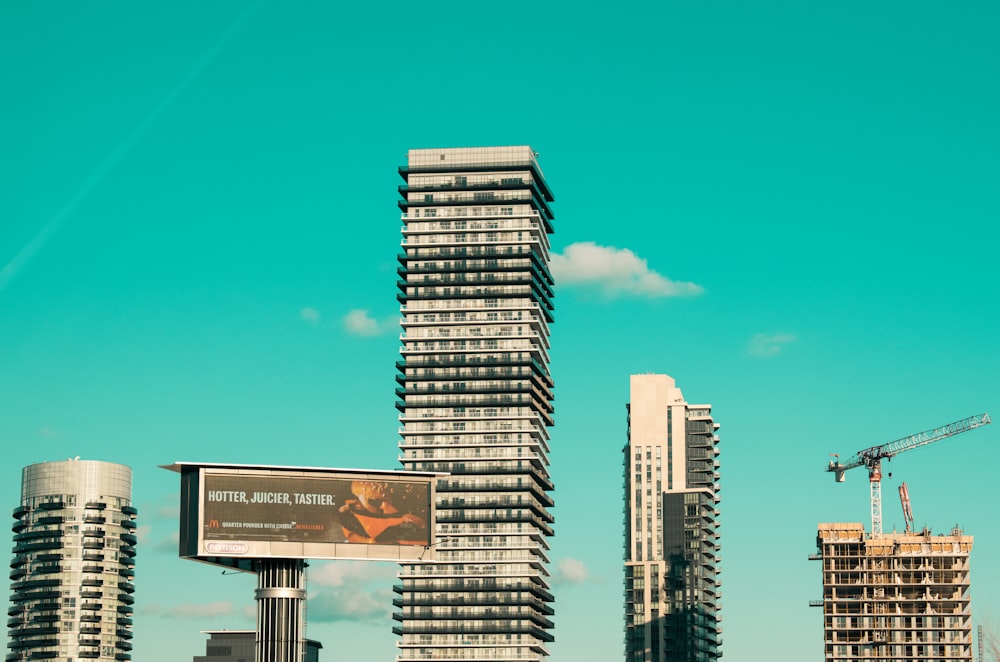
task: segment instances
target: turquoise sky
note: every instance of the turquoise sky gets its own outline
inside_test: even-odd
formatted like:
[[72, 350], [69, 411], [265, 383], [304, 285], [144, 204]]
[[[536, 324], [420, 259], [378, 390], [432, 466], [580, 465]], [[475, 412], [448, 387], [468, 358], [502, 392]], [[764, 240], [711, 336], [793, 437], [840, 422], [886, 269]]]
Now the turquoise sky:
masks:
[[[173, 662], [205, 652], [202, 630], [252, 628], [254, 579], [176, 558], [178, 476], [157, 465], [193, 461], [399, 469], [393, 371], [399, 348], [395, 272], [400, 236], [396, 170], [410, 148], [531, 144], [555, 193], [557, 293], [552, 358], [557, 397], [551, 456], [556, 499], [552, 565], [556, 612], [552, 662], [607, 661], [622, 657], [622, 470], [629, 374], [662, 371], [674, 377], [690, 403], [710, 403], [721, 426], [724, 651], [727, 660], [798, 662], [821, 657], [820, 567], [810, 560], [818, 521], [869, 522], [868, 484], [861, 468], [839, 485], [824, 470], [827, 459], [983, 412], [1000, 413], [997, 247], [1000, 241], [1000, 5], [994, 2], [902, 2], [502, 3], [162, 2], [6, 2], [0, 4], [0, 443], [3, 462], [1, 505], [16, 506], [22, 465], [77, 456], [132, 465], [142, 538], [138, 560], [135, 660]], [[995, 512], [1000, 426], [994, 425], [898, 457], [884, 485], [885, 528], [903, 527], [895, 486], [907, 481], [917, 525], [972, 534], [974, 622], [1000, 626], [1000, 533]], [[392, 564], [317, 563], [310, 569], [309, 636], [325, 643], [324, 660], [393, 660]]]

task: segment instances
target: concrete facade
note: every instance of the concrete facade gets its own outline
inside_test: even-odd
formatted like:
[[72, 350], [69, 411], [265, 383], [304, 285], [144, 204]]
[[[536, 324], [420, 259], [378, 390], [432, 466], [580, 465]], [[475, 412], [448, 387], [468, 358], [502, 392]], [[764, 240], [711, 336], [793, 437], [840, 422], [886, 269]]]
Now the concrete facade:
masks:
[[671, 377], [660, 374], [631, 375], [627, 444], [623, 450], [625, 486], [625, 662], [706, 661], [721, 658], [721, 633], [719, 565], [719, 426], [712, 417], [711, 405], [689, 405]]
[[22, 470], [21, 504], [13, 511], [13, 557], [11, 563], [11, 605], [8, 615], [8, 662], [19, 660], [60, 659], [131, 660], [134, 581], [137, 510], [132, 505], [132, 469], [109, 462], [76, 460], [33, 464]]
[[956, 530], [947, 535], [933, 535], [929, 532], [867, 536], [861, 523], [823, 523], [818, 526], [817, 553], [809, 558], [822, 561], [823, 598], [811, 604], [823, 608], [824, 628], [824, 661], [831, 662], [869, 660], [912, 662], [920, 660], [947, 660], [971, 662], [973, 658], [969, 563], [973, 539]]
[[546, 659], [553, 625], [548, 575], [548, 539], [553, 533], [548, 427], [553, 424], [553, 382], [549, 372], [549, 325], [552, 321], [553, 280], [549, 272], [549, 235], [552, 229], [551, 195], [533, 150], [526, 146], [411, 150], [400, 174], [406, 182], [400, 187], [403, 235], [398, 284], [403, 330], [397, 394], [401, 425], [400, 460], [406, 470], [449, 473], [437, 482], [435, 564], [403, 564], [396, 599], [400, 660], [535, 661]]

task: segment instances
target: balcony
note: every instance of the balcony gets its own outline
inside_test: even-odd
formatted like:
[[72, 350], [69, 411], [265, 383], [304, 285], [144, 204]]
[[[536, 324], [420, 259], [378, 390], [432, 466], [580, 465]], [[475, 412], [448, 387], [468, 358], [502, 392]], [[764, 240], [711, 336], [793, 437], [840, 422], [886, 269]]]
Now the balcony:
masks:
[[393, 632], [398, 635], [411, 634], [506, 634], [514, 635], [527, 634], [545, 642], [550, 642], [554, 640], [554, 636], [548, 632], [536, 626], [505, 621], [476, 621], [470, 623], [463, 620], [447, 621], [432, 620], [434, 621], [406, 622], [404, 627], [394, 627]]

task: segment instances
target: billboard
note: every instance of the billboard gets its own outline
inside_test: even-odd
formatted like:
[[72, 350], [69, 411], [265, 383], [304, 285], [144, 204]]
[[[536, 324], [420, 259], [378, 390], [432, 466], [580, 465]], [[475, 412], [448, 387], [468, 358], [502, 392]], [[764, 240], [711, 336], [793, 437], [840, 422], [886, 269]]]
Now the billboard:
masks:
[[427, 473], [209, 464], [179, 463], [164, 467], [181, 473], [180, 556], [252, 571], [253, 558], [356, 559], [407, 561], [433, 559], [435, 474]]

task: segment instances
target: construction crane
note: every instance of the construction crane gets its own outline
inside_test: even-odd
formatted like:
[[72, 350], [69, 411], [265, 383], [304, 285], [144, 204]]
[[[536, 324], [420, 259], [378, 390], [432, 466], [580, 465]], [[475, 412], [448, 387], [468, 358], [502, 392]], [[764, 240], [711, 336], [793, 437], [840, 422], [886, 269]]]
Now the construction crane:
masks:
[[834, 472], [837, 482], [844, 482], [845, 472], [850, 469], [862, 466], [868, 467], [871, 497], [871, 536], [882, 536], [881, 480], [882, 476], [881, 463], [883, 459], [889, 460], [899, 454], [991, 423], [991, 417], [985, 413], [980, 415], [972, 416], [953, 423], [862, 450], [842, 463], [837, 455], [829, 463], [827, 471]]

